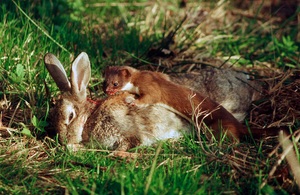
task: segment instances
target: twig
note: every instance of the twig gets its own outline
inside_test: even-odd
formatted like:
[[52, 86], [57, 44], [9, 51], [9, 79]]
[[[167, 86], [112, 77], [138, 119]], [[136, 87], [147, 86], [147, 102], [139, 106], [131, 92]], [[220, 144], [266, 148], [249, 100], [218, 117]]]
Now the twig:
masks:
[[8, 127], [11, 127], [13, 120], [14, 116], [15, 116], [18, 109], [20, 105], [21, 101], [19, 101], [13, 113], [9, 122]]

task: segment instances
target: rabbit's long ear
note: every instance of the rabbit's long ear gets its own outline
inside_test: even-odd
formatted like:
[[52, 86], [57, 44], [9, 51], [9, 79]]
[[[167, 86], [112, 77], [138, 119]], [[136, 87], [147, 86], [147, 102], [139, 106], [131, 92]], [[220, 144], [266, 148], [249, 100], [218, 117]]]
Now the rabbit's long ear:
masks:
[[51, 53], [47, 53], [44, 57], [44, 62], [47, 69], [50, 74], [58, 87], [59, 87], [60, 91], [70, 91], [71, 89], [71, 85], [68, 79], [65, 71], [62, 65], [58, 59], [52, 54]]
[[72, 65], [71, 74], [71, 86], [72, 94], [78, 98], [80, 100], [86, 100], [87, 92], [86, 93], [87, 88], [91, 75], [91, 71], [90, 62], [88, 56], [85, 52], [83, 52], [78, 55], [78, 57], [73, 61]]

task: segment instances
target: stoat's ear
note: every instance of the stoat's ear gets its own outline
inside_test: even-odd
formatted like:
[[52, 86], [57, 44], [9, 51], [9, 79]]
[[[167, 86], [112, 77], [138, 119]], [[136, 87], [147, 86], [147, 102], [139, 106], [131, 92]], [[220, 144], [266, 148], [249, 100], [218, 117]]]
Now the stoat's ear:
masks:
[[120, 72], [121, 75], [127, 78], [131, 76], [131, 74], [129, 70], [125, 68], [123, 69], [121, 69]]

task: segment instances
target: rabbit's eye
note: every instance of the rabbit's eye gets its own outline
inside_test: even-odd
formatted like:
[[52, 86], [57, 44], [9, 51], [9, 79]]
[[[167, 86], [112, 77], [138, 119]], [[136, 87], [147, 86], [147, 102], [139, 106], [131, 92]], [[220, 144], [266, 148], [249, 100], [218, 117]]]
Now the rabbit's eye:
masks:
[[71, 122], [74, 118], [75, 117], [75, 113], [74, 112], [70, 112], [69, 117], [69, 123], [71, 123]]
[[73, 105], [69, 104], [70, 105], [65, 105], [65, 111], [63, 115], [64, 115], [65, 119], [65, 124], [68, 125], [74, 120], [75, 117], [76, 119], [76, 114], [75, 109]]

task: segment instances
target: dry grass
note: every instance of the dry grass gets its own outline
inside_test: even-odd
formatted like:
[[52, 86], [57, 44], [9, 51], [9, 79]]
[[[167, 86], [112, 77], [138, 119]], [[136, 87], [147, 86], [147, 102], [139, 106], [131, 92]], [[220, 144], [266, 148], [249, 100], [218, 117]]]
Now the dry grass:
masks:
[[288, 71], [277, 74], [273, 73], [269, 74], [269, 76], [265, 75], [265, 78], [260, 80], [264, 83], [264, 97], [250, 109], [250, 123], [259, 127], [265, 127], [266, 125], [269, 127], [274, 127], [291, 126], [298, 125], [300, 116], [300, 107], [299, 103], [300, 93], [300, 87], [299, 71]]

